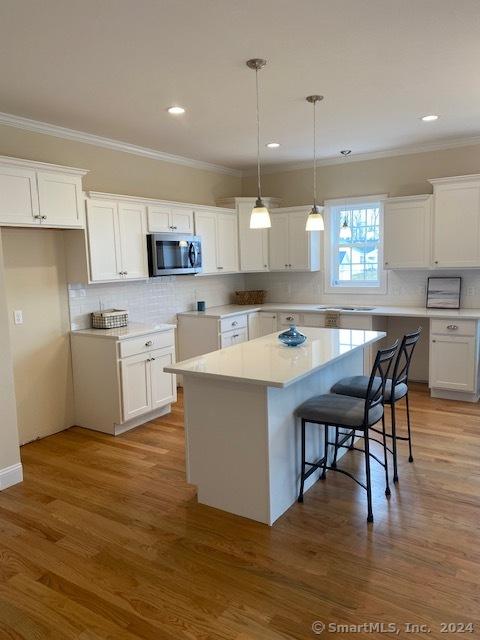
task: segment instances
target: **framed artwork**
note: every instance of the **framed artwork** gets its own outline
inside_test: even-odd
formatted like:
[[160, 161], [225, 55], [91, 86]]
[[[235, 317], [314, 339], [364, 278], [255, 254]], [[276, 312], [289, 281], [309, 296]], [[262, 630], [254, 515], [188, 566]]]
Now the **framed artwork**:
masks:
[[461, 277], [429, 277], [427, 287], [427, 297], [426, 308], [449, 309], [460, 309], [461, 281]]

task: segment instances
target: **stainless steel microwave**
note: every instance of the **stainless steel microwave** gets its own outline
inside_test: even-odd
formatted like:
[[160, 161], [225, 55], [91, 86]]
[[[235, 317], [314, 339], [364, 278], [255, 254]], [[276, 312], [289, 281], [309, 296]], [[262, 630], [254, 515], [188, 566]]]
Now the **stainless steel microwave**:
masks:
[[201, 240], [199, 236], [177, 233], [156, 233], [147, 236], [147, 240], [149, 267], [149, 273], [150, 277], [155, 277], [166, 275], [195, 274], [202, 271], [202, 263]]

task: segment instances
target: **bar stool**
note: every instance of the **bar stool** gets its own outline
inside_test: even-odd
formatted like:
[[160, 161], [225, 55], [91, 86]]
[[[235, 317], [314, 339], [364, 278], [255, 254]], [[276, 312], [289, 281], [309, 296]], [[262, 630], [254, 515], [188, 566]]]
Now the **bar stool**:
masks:
[[[392, 433], [385, 435], [392, 440], [392, 450], [387, 446], [388, 451], [392, 452], [394, 470], [393, 481], [398, 483], [397, 452], [397, 440], [408, 441], [409, 449], [409, 463], [413, 462], [410, 417], [408, 391], [408, 379], [410, 366], [414, 350], [422, 332], [420, 327], [415, 332], [404, 335], [395, 362], [392, 378], [387, 380], [385, 386], [385, 396], [384, 401], [386, 405], [390, 405], [391, 413], [391, 423]], [[362, 398], [366, 398], [369, 382], [369, 376], [354, 376], [342, 379], [331, 388], [331, 393]], [[396, 430], [396, 423], [395, 404], [404, 397], [406, 402], [408, 436], [398, 436]], [[371, 430], [382, 433], [375, 429]]]
[[[385, 494], [390, 496], [384, 416], [384, 394], [386, 381], [391, 364], [398, 346], [398, 340], [391, 347], [378, 351], [368, 382], [366, 394], [364, 399], [331, 393], [312, 397], [297, 408], [294, 414], [301, 419], [301, 446], [302, 468], [298, 502], [303, 502], [304, 482], [317, 468], [322, 470], [321, 480], [325, 478], [327, 469], [335, 470], [348, 476], [367, 491], [368, 522], [373, 522], [371, 487], [370, 457], [372, 457], [384, 467], [386, 482]], [[365, 455], [366, 484], [360, 482], [355, 476], [344, 470], [337, 469], [336, 460], [339, 447], [362, 451]], [[320, 424], [324, 426], [324, 457], [316, 462], [308, 462], [305, 458], [305, 431], [306, 423]], [[382, 420], [384, 463], [369, 451], [369, 429]], [[361, 449], [343, 444], [357, 431], [362, 431], [365, 448]], [[335, 447], [334, 459], [330, 467], [328, 463], [329, 444]], [[329, 426], [335, 428], [335, 443], [329, 442]], [[347, 434], [341, 434], [339, 429], [348, 429]], [[311, 468], [306, 470], [307, 465]]]

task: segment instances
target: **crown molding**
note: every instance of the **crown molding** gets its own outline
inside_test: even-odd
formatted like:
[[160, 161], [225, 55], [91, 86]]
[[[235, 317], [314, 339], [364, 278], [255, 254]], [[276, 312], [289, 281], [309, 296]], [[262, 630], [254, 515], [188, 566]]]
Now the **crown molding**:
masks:
[[[325, 166], [372, 160], [391, 157], [451, 149], [467, 146], [480, 145], [480, 135], [462, 138], [450, 139], [434, 142], [363, 153], [353, 154], [347, 157], [342, 157], [332, 156], [320, 159], [317, 159], [317, 166]], [[304, 169], [312, 167], [312, 160], [288, 163], [280, 163], [276, 165], [266, 165], [262, 167], [262, 175], [271, 174]], [[256, 175], [256, 169], [252, 168], [243, 170], [243, 177]]]
[[243, 171], [203, 161], [167, 153], [145, 147], [135, 145], [121, 141], [47, 123], [11, 114], [0, 112], [0, 124], [38, 133], [44, 134], [88, 144], [113, 150], [149, 158], [155, 160], [186, 166], [197, 169], [238, 177], [242, 177]]
[[59, 165], [48, 163], [28, 160], [7, 156], [0, 156], [0, 162], [3, 164], [7, 164], [11, 166], [18, 166], [27, 167], [33, 170], [59, 172], [83, 176], [90, 172], [88, 170], [74, 167]]

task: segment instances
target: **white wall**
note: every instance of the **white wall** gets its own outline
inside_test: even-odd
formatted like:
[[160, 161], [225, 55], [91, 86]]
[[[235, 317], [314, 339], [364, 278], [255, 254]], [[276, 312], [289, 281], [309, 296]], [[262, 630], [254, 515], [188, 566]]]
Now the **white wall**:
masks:
[[3, 263], [3, 252], [1, 238], [2, 232], [0, 229], [0, 489], [20, 481], [22, 477], [18, 439], [16, 406], [12, 358], [10, 344], [8, 308], [6, 302], [5, 281]]

